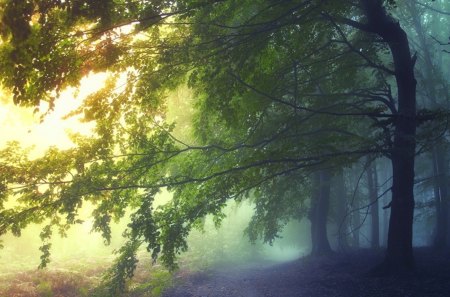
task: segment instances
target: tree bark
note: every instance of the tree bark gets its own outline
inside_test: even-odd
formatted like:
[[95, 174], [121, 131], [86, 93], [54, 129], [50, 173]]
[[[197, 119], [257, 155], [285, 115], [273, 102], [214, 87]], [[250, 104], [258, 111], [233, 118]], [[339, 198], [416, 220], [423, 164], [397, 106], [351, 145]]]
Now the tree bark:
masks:
[[[447, 179], [448, 165], [445, 157], [447, 152], [444, 147], [441, 138], [433, 148], [432, 153], [433, 172], [435, 176], [434, 181], [435, 202], [436, 210], [436, 232], [434, 240], [434, 245], [438, 250], [449, 246], [448, 237], [448, 229], [450, 224], [449, 219], [449, 210], [448, 183]], [[424, 77], [428, 80], [423, 85], [426, 91], [427, 106], [434, 108], [439, 108], [438, 96], [436, 92], [436, 85], [433, 83], [439, 74], [434, 65], [432, 55], [430, 51], [431, 46], [427, 40], [427, 35], [421, 21], [421, 16], [416, 6], [416, 3], [408, 3], [406, 6], [411, 14], [412, 22], [414, 29], [417, 33], [418, 39], [422, 53]]]
[[436, 223], [436, 233], [434, 241], [434, 246], [438, 249], [443, 249], [449, 246], [448, 232], [449, 228], [449, 205], [447, 173], [447, 166], [445, 156], [445, 151], [441, 145], [437, 145], [433, 150], [433, 163], [435, 178], [435, 201], [437, 218]]
[[369, 195], [370, 206], [371, 220], [371, 245], [372, 249], [377, 249], [380, 247], [379, 234], [379, 214], [378, 191], [378, 181], [377, 174], [376, 165], [373, 160], [369, 165], [367, 169], [367, 176]]
[[413, 232], [414, 195], [413, 191], [414, 185], [414, 168], [416, 141], [416, 80], [414, 74], [415, 58], [411, 56], [407, 35], [398, 22], [388, 15], [381, 0], [362, 0], [363, 7], [367, 20], [368, 29], [383, 39], [388, 44], [393, 58], [398, 100], [398, 112], [396, 116], [391, 157], [393, 173], [392, 197], [387, 249], [383, 263], [373, 270], [374, 274], [387, 274], [399, 271], [412, 270], [414, 266], [414, 261], [412, 244]]
[[[352, 226], [353, 243], [353, 247], [355, 248], [359, 248], [360, 246], [360, 237], [361, 221], [361, 217], [359, 209], [358, 211], [353, 211], [352, 219], [352, 223], [353, 227]], [[361, 207], [360, 198], [362, 197], [356, 196], [355, 199], [353, 207], [354, 209], [358, 209]]]
[[[389, 164], [386, 159], [381, 162], [381, 167], [379, 171], [380, 175], [380, 187], [381, 185], [380, 191], [385, 192], [382, 202], [383, 207], [389, 204], [391, 200], [391, 193], [389, 190], [391, 187], [391, 180], [390, 182], [391, 177]], [[389, 223], [389, 219], [390, 209], [388, 208], [382, 210], [382, 214], [381, 219], [382, 224], [381, 244], [383, 247], [387, 247], [388, 227]]]
[[334, 178], [335, 182], [336, 200], [336, 221], [338, 233], [338, 247], [343, 250], [347, 250], [349, 246], [347, 236], [348, 228], [347, 201], [345, 184], [343, 170], [341, 167], [338, 171]]
[[312, 248], [311, 255], [314, 256], [319, 256], [331, 253], [331, 249], [327, 235], [327, 223], [330, 195], [330, 182], [331, 178], [330, 173], [326, 170], [321, 170], [313, 174], [313, 185], [311, 205], [310, 215]]

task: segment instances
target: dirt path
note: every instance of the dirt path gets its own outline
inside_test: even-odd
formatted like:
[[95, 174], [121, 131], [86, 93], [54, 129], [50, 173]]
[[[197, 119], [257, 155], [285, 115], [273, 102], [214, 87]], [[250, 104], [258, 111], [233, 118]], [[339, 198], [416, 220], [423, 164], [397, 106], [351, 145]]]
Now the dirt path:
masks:
[[178, 285], [165, 292], [164, 297], [341, 297], [376, 297], [384, 297], [388, 296], [399, 297], [450, 297], [450, 257], [438, 256], [428, 252], [419, 252], [418, 259], [418, 268], [415, 273], [400, 277], [394, 277], [375, 278], [366, 276], [366, 271], [380, 259], [381, 254], [361, 253], [312, 260], [308, 258], [281, 264], [268, 263], [239, 265], [224, 267], [218, 267], [205, 272], [188, 274], [180, 273], [178, 277], [180, 281]]
[[247, 297], [270, 296], [263, 293], [266, 289], [265, 286], [256, 285], [255, 282], [265, 279], [267, 272], [272, 270], [275, 266], [266, 263], [264, 264], [249, 264], [236, 266], [220, 267], [203, 272], [189, 275], [185, 277], [181, 280], [181, 284], [167, 292], [164, 296], [170, 297], [207, 296], [226, 296]]

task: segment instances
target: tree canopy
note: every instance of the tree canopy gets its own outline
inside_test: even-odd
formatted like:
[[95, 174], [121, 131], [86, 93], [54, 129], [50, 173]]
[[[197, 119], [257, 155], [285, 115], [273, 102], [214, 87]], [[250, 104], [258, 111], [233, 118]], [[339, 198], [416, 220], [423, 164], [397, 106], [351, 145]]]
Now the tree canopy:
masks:
[[[136, 252], [141, 245], [171, 268], [176, 267], [176, 255], [187, 249], [186, 237], [205, 215], [213, 214], [220, 223], [223, 208], [228, 200], [254, 199], [256, 212], [247, 230], [252, 239], [273, 240], [289, 219], [306, 217], [312, 189], [310, 174], [320, 170], [335, 170], [350, 165], [364, 155], [386, 156], [392, 159], [407, 158], [404, 172], [396, 172], [393, 176], [406, 176], [407, 184], [396, 184], [398, 195], [405, 198], [392, 198], [396, 208], [411, 207], [416, 127], [435, 116], [426, 109], [416, 113], [414, 67], [416, 56], [410, 53], [406, 34], [389, 11], [396, 5], [393, 1], [271, 1], [267, 0], [249, 1], [221, 0], [212, 1], [74, 1], [23, 0], [1, 2], [2, 40], [0, 47], [0, 74], [2, 86], [11, 91], [15, 103], [38, 106], [40, 101], [48, 101], [51, 110], [63, 88], [79, 85], [80, 79], [88, 73], [107, 71], [111, 77], [101, 91], [92, 95], [71, 115], [96, 124], [91, 137], [72, 135], [77, 148], [65, 150], [51, 149], [39, 159], [28, 159], [25, 152], [14, 142], [0, 152], [1, 192], [0, 235], [10, 231], [18, 235], [29, 223], [46, 223], [42, 233], [43, 266], [49, 261], [50, 246], [48, 241], [55, 229], [61, 232], [78, 223], [77, 212], [87, 202], [94, 203], [94, 230], [101, 232], [108, 243], [111, 235], [110, 221], [124, 217], [126, 209], [132, 209], [131, 222], [125, 235], [128, 240], [121, 250], [117, 264], [110, 271], [115, 291], [124, 289], [124, 278], [132, 275], [137, 261]], [[189, 128], [182, 129], [167, 116], [171, 92], [179, 88], [189, 88]], [[173, 193], [173, 199], [163, 206], [153, 207], [155, 195], [164, 187]], [[17, 199], [13, 206], [7, 202], [11, 199]], [[409, 224], [400, 218], [397, 224]], [[411, 192], [404, 194], [403, 185]]]

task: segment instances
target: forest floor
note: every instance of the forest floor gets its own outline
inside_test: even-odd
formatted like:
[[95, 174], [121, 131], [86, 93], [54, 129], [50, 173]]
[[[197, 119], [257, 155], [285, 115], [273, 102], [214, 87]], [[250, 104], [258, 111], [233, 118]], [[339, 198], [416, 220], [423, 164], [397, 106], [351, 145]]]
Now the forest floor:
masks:
[[[333, 256], [316, 258], [306, 257], [291, 262], [233, 262], [204, 268], [189, 264], [181, 265], [181, 269], [172, 275], [160, 266], [153, 266], [149, 259], [141, 261], [133, 278], [128, 284], [129, 291], [121, 297], [166, 297], [336, 297], [382, 297], [445, 297], [450, 297], [450, 251], [445, 254], [438, 254], [429, 249], [416, 249], [417, 270], [413, 273], [397, 277], [369, 277], [367, 272], [382, 260], [383, 253], [363, 250], [346, 254], [334, 254]], [[102, 273], [110, 266], [112, 260], [93, 258], [71, 263], [66, 262], [53, 265], [51, 269], [42, 270], [17, 268], [0, 274], [0, 297], [110, 297], [109, 293], [98, 286], [101, 282]]]
[[175, 275], [176, 285], [165, 292], [163, 297], [295, 297], [361, 297], [395, 297], [450, 297], [450, 253], [438, 254], [429, 249], [422, 248], [415, 251], [417, 267], [415, 272], [395, 277], [372, 277], [367, 274], [370, 269], [380, 262], [383, 257], [383, 252], [360, 251], [349, 254], [337, 254], [329, 257], [313, 258], [307, 257], [294, 261], [278, 264], [269, 262], [237, 265], [229, 265], [212, 268], [203, 272], [189, 273], [181, 270]]
[[[102, 285], [103, 275], [113, 263], [114, 258], [108, 257], [105, 258], [97, 257], [88, 258], [84, 257], [76, 260], [52, 262], [48, 268], [42, 270], [34, 268], [24, 267], [19, 264], [7, 270], [0, 271], [0, 297], [112, 297], [107, 289]], [[128, 283], [128, 291], [121, 296], [124, 297], [156, 297], [161, 296], [162, 291], [167, 287], [172, 285], [172, 276], [167, 270], [162, 267], [157, 265], [152, 265], [151, 259], [145, 258], [140, 261], [133, 278]]]

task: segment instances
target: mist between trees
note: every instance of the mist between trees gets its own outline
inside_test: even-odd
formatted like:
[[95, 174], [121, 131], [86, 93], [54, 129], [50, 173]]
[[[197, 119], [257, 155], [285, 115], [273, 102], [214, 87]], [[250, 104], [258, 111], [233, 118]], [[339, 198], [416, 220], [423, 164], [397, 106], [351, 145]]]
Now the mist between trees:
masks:
[[[81, 213], [88, 207], [91, 227], [108, 244], [113, 241], [112, 222], [124, 219], [123, 241], [108, 275], [111, 296], [127, 290], [127, 280], [135, 273], [139, 250], [145, 249], [151, 258], [171, 270], [177, 269], [180, 260], [201, 255], [206, 264], [214, 259], [267, 253], [261, 242], [317, 256], [364, 247], [385, 247], [385, 259], [370, 271], [374, 276], [395, 275], [415, 268], [413, 245], [432, 245], [441, 250], [449, 247], [449, 233], [448, 152], [449, 68], [448, 19], [450, 8], [448, 1], [396, 1], [392, 0], [326, 1], [248, 1], [218, 0], [209, 1], [2, 1], [1, 9], [0, 77], [5, 94], [16, 104], [38, 108], [45, 101], [50, 114], [64, 89], [80, 86], [81, 79], [92, 73], [105, 73], [109, 75], [102, 88], [87, 97], [79, 107], [67, 114], [93, 126], [91, 135], [71, 134], [73, 147], [66, 149], [51, 148], [39, 158], [33, 158], [17, 143], [10, 143], [0, 151], [0, 235], [10, 234], [19, 235], [31, 224], [41, 224], [41, 268], [50, 263], [52, 236], [84, 223]], [[173, 197], [161, 205], [156, 199], [163, 189]], [[210, 249], [200, 243], [201, 237], [218, 246]], [[214, 232], [210, 220], [222, 228]], [[248, 245], [241, 229], [255, 245]], [[208, 232], [197, 233], [204, 226]]]

